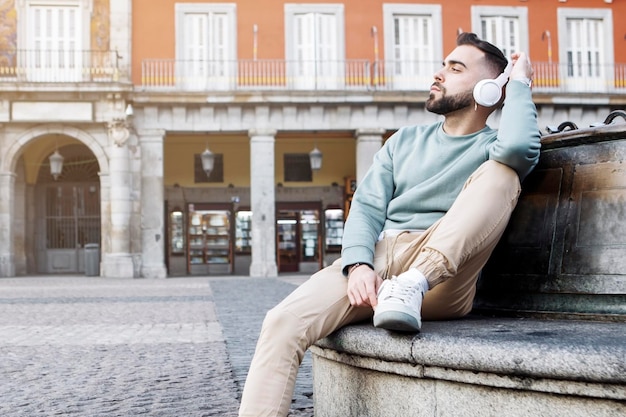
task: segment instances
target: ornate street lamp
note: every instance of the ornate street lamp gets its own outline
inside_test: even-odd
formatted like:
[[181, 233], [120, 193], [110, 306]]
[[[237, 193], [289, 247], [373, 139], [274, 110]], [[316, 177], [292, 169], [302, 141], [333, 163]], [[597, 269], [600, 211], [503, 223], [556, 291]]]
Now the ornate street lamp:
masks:
[[322, 152], [315, 146], [314, 148], [309, 154], [311, 170], [313, 171], [317, 171], [321, 169], [323, 156]]
[[64, 157], [56, 149], [55, 152], [50, 155], [49, 159], [51, 175], [52, 175], [55, 181], [56, 181], [62, 172], [63, 166]]
[[209, 177], [214, 167], [215, 157], [215, 155], [209, 150], [207, 145], [205, 150], [201, 155], [201, 160], [203, 169], [207, 176], [208, 177]]

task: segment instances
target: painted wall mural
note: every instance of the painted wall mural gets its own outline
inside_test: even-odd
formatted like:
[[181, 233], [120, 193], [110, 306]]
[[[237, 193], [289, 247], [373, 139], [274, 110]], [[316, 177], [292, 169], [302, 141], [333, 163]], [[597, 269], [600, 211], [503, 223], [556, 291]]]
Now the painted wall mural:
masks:
[[0, 0], [0, 69], [5, 68], [14, 68], [16, 64], [17, 30], [17, 15], [15, 7], [15, 0]]
[[99, 51], [108, 51], [110, 47], [110, 39], [109, 35], [110, 31], [110, 0], [93, 0], [93, 9], [91, 23], [91, 49]]

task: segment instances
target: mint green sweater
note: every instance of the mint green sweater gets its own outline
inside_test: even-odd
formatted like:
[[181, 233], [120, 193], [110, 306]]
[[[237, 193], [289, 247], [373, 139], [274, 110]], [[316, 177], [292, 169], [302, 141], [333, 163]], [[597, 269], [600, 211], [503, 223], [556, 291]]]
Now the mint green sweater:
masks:
[[540, 149], [540, 134], [536, 120], [537, 116], [530, 89], [521, 82], [514, 81], [507, 84], [506, 97], [498, 131], [487, 126], [478, 132], [463, 136], [452, 136], [445, 133], [440, 122], [431, 125], [404, 127], [389, 138], [375, 156], [372, 165], [355, 192], [343, 235], [342, 258], [343, 272], [347, 274], [347, 266], [357, 263], [373, 264], [374, 246], [381, 232], [388, 229], [411, 230], [425, 230], [444, 215], [451, 206], [468, 178], [481, 164], [490, 159], [503, 163], [517, 171], [521, 181], [532, 170], [538, 161]]

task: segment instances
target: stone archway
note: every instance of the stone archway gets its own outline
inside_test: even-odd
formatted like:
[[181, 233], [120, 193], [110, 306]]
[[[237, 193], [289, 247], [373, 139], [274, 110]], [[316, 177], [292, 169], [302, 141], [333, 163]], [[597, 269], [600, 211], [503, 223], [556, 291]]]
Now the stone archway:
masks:
[[37, 273], [49, 274], [60, 273], [81, 273], [86, 271], [84, 252], [87, 244], [101, 244], [101, 210], [100, 185], [97, 161], [91, 152], [82, 144], [61, 146], [58, 150], [64, 158], [63, 169], [58, 178], [53, 178], [48, 165], [44, 163], [40, 166], [34, 193], [34, 206], [37, 213], [36, 220], [37, 225], [34, 240], [36, 255]]
[[[32, 141], [44, 135], [52, 135], [56, 134], [63, 135], [73, 138], [81, 142], [91, 150], [97, 160], [101, 176], [109, 174], [109, 162], [103, 147], [91, 134], [83, 130], [74, 127], [55, 124], [37, 126], [32, 128], [19, 135], [15, 140], [11, 141], [4, 154], [4, 157], [0, 159], [0, 172], [15, 172], [16, 166], [20, 155], [25, 146]], [[103, 129], [101, 134], [106, 135], [106, 131]]]
[[[29, 192], [28, 185], [24, 185], [18, 174], [24, 152], [30, 145], [43, 136], [50, 135], [62, 135], [72, 138], [83, 145], [80, 145], [85, 153], [89, 153], [99, 177], [98, 185], [108, 179], [109, 169], [109, 163], [104, 148], [108, 142], [108, 137], [105, 129], [95, 131], [95, 135], [74, 127], [56, 124], [39, 125], [10, 137], [5, 137], [3, 156], [0, 160], [0, 195], [9, 197], [0, 200], [0, 276], [9, 277], [25, 273], [37, 268], [33, 268], [35, 258], [41, 245], [36, 239], [43, 239], [39, 236], [28, 242], [37, 232], [34, 221], [37, 217], [36, 208], [42, 206], [35, 203], [37, 192], [32, 186]], [[104, 186], [108, 187], [107, 181]]]

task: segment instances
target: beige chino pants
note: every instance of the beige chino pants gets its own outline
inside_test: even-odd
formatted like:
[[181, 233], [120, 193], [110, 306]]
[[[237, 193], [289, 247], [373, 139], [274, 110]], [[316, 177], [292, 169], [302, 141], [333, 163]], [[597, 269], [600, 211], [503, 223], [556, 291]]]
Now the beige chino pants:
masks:
[[[519, 177], [511, 168], [494, 161], [487, 161], [478, 168], [466, 182], [463, 189], [448, 212], [442, 218], [423, 233], [404, 233], [381, 240], [376, 244], [374, 264], [376, 272], [385, 279], [397, 275], [411, 267], [417, 267], [426, 277], [432, 289], [425, 294], [422, 309], [422, 319], [427, 320], [441, 320], [459, 318], [469, 313], [472, 307], [478, 274], [485, 264], [505, 229], [520, 193]], [[244, 388], [239, 416], [287, 416], [290, 407], [297, 373], [305, 352], [313, 343], [345, 325], [371, 319], [374, 311], [370, 308], [359, 308], [351, 306], [347, 296], [347, 279], [341, 272], [341, 259], [312, 276], [266, 315]]]

